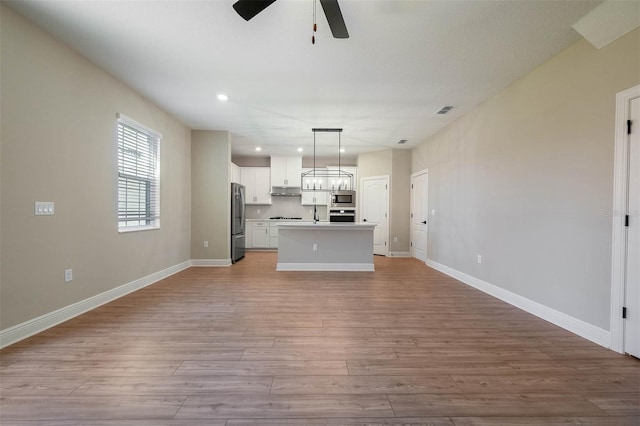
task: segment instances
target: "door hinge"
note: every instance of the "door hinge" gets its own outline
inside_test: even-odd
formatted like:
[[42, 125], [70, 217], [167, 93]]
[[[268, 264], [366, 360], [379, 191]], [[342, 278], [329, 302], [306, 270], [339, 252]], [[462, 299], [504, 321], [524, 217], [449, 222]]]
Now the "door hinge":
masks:
[[625, 227], [628, 227], [629, 225], [629, 215], [625, 215]]
[[412, 214], [411, 212], [410, 217], [413, 218], [413, 213]]
[[627, 318], [627, 309], [626, 307], [622, 307], [622, 318], [625, 319]]
[[385, 189], [388, 189], [387, 185], [385, 183]]
[[410, 247], [412, 247], [413, 246], [411, 241], [410, 243]]
[[632, 120], [627, 120], [627, 134], [629, 134], [630, 136], [631, 132], [632, 124]]
[[387, 246], [387, 242], [385, 240], [385, 246]]
[[412, 185], [411, 183], [411, 189], [415, 188], [414, 187], [413, 183]]

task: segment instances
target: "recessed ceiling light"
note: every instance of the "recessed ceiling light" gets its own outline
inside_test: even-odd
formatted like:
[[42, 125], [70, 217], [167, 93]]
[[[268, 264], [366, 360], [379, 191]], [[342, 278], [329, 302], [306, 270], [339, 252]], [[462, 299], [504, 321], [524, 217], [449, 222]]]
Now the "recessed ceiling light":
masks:
[[340, 152], [343, 153], [345, 152], [345, 148], [340, 148]]
[[298, 147], [300, 148], [297, 148], [298, 153], [299, 152], [303, 152], [303, 148], [302, 147]]
[[255, 151], [261, 151], [262, 150], [261, 147], [257, 147], [256, 146]]
[[226, 94], [220, 93], [221, 94], [217, 94], [217, 99], [221, 101], [226, 101], [228, 100], [228, 96]]

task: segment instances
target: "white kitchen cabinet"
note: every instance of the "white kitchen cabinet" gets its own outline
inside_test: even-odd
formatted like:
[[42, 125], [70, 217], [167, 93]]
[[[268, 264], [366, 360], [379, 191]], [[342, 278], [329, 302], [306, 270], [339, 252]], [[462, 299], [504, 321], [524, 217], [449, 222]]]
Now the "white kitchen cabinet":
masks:
[[251, 223], [246, 221], [245, 226], [245, 248], [248, 249], [253, 248], [253, 243], [252, 238], [253, 232], [253, 227]]
[[302, 157], [300, 156], [289, 157], [281, 156], [271, 156], [271, 186], [282, 187], [300, 187], [300, 183], [302, 170]]
[[275, 222], [271, 221], [269, 225], [269, 248], [278, 248], [278, 225], [281, 223], [285, 223], [283, 222]]
[[[303, 205], [327, 205], [328, 196], [326, 192], [316, 191], [318, 192], [310, 191], [305, 191], [305, 189], [312, 188], [314, 187], [314, 177], [311, 175], [307, 175], [302, 182], [301, 203]], [[315, 180], [316, 187], [326, 188], [326, 178], [322, 177], [316, 177]], [[312, 169], [306, 168], [302, 169], [302, 173], [310, 172]], [[320, 169], [316, 169], [316, 174]]]
[[271, 205], [272, 203], [271, 199], [270, 174], [270, 168], [266, 167], [241, 167], [241, 182], [246, 188], [246, 205]]
[[231, 163], [230, 172], [230, 176], [232, 184], [233, 183], [241, 183], [241, 171], [240, 167], [233, 163]]
[[269, 248], [269, 221], [260, 222], [251, 222], [251, 244], [252, 248]]

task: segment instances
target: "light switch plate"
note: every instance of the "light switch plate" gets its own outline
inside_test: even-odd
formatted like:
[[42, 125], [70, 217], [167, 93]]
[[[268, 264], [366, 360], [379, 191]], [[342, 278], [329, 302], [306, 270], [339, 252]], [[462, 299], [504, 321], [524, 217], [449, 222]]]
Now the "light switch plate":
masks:
[[55, 209], [54, 202], [40, 202], [36, 201], [35, 204], [35, 215], [54, 215], [55, 211]]

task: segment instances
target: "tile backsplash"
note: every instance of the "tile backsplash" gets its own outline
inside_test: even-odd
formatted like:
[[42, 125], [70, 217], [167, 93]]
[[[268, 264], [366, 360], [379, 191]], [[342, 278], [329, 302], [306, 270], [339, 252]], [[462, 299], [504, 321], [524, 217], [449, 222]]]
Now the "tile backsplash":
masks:
[[[272, 199], [272, 205], [246, 205], [246, 215], [247, 219], [267, 219], [271, 217], [301, 217], [304, 219], [313, 220], [313, 206], [301, 206], [301, 197], [282, 197], [274, 196]], [[327, 220], [327, 206], [317, 206], [318, 217], [322, 220]]]

